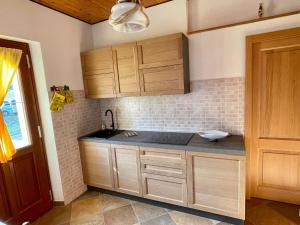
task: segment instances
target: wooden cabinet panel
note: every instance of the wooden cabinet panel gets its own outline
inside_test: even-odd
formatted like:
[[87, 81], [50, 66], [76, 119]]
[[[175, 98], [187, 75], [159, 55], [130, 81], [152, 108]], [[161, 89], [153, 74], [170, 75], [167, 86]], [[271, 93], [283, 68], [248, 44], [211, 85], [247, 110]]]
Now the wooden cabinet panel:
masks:
[[80, 146], [81, 158], [83, 170], [84, 180], [87, 185], [89, 185], [101, 188], [110, 189], [110, 190], [114, 189], [113, 169], [111, 149], [109, 144], [105, 144], [93, 142], [86, 141], [82, 140], [84, 141], [80, 141]]
[[113, 59], [112, 48], [102, 48], [104, 49], [99, 49], [87, 52], [81, 53], [83, 75], [84, 85], [86, 97], [91, 98], [109, 98], [116, 97], [115, 84], [115, 79]]
[[134, 195], [141, 196], [142, 194], [140, 166], [139, 147], [133, 146], [111, 145], [113, 152], [113, 164], [114, 170], [115, 190], [121, 192]]
[[188, 191], [189, 195], [188, 202], [189, 207], [236, 218], [244, 219], [245, 215], [245, 163], [243, 157], [230, 157], [226, 155], [209, 154], [192, 152], [188, 152], [187, 155], [188, 172], [187, 170], [188, 180]]
[[110, 73], [106, 74], [101, 74], [90, 76], [83, 77], [86, 96], [90, 98], [108, 98], [115, 97], [116, 95], [115, 90], [114, 75], [113, 73]]
[[188, 44], [187, 38], [182, 34], [176, 34], [137, 42], [138, 48], [138, 54], [140, 74], [141, 95], [156, 95], [179, 94], [184, 94], [189, 92], [189, 67]]
[[141, 161], [141, 169], [142, 173], [148, 173], [166, 176], [182, 178], [186, 178], [186, 166], [185, 151], [183, 150], [157, 149], [159, 148], [141, 148], [140, 155]]
[[175, 94], [182, 94], [186, 93], [185, 82], [185, 78], [184, 76], [183, 65], [177, 65], [166, 66], [162, 67], [150, 68], [140, 70], [141, 84], [141, 95], [154, 95]]
[[137, 44], [139, 46], [140, 60], [140, 68], [144, 68], [141, 65], [150, 64], [154, 67], [168, 65], [171, 63], [173, 64], [179, 64], [181, 59], [183, 58], [182, 48], [183, 34], [179, 33], [179, 34], [170, 35], [141, 41], [138, 41]]
[[177, 178], [144, 173], [142, 174], [143, 188], [143, 197], [150, 199], [164, 202], [177, 205], [183, 206], [187, 206], [187, 193], [186, 180], [184, 179]]
[[138, 69], [137, 48], [136, 43], [130, 43], [132, 44], [127, 44], [113, 47], [113, 52], [115, 69], [116, 89], [118, 97], [127, 96], [140, 96], [140, 90]]
[[112, 73], [113, 71], [113, 62], [112, 51], [110, 47], [106, 48], [98, 49], [82, 53], [81, 56], [82, 61], [83, 73], [85, 75], [89, 75], [89, 73]]

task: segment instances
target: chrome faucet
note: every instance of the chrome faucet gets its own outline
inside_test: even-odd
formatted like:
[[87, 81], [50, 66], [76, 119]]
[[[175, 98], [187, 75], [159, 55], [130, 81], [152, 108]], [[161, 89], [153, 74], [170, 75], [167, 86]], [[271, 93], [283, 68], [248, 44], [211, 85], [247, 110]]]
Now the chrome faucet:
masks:
[[115, 130], [114, 119], [113, 113], [112, 110], [108, 109], [107, 111], [106, 109], [105, 115], [106, 117], [109, 111], [111, 114], [111, 120], [112, 122], [110, 128], [111, 126], [112, 130]]

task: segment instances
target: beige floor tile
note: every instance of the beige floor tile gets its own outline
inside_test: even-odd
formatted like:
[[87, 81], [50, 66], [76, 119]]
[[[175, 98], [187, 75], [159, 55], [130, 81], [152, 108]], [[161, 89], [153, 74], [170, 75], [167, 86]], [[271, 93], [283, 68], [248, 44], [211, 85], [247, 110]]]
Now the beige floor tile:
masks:
[[221, 223], [217, 223], [216, 225], [233, 225], [228, 223], [223, 222], [219, 222]]
[[100, 197], [103, 205], [103, 210], [104, 212], [107, 211], [118, 208], [123, 206], [130, 205], [130, 201], [126, 199], [110, 195], [104, 194], [103, 193]]
[[137, 217], [136, 217], [132, 207], [131, 205], [127, 205], [127, 206], [120, 207], [116, 209], [111, 210], [104, 212], [104, 216], [105, 224], [108, 225], [132, 225], [138, 223]]
[[100, 195], [100, 193], [95, 191], [87, 191], [84, 193], [79, 197], [75, 200], [74, 201], [74, 202], [77, 201], [83, 200], [88, 198], [99, 197]]
[[76, 201], [73, 203], [72, 204], [71, 217], [71, 221], [75, 223], [76, 220], [78, 224], [78, 221], [84, 222], [95, 221], [96, 221], [100, 218], [98, 218], [101, 214], [103, 210], [103, 207], [101, 201], [99, 197], [95, 197], [93, 198], [89, 198], [78, 201]]
[[96, 217], [92, 217], [94, 218], [90, 220], [80, 220], [72, 221], [71, 220], [70, 225], [105, 225], [104, 218], [105, 217], [101, 214], [102, 215], [97, 215]]
[[141, 225], [176, 225], [174, 221], [173, 222], [172, 218], [167, 214], [160, 216], [156, 218], [146, 221], [141, 223]]
[[64, 225], [69, 223], [71, 215], [71, 206], [69, 205], [70, 206], [60, 207], [55, 207], [50, 211], [33, 223], [36, 225]]
[[155, 206], [148, 204], [136, 202], [137, 203], [132, 204], [134, 211], [140, 222], [152, 219], [153, 218], [160, 216], [167, 213], [167, 211], [163, 208]]
[[206, 218], [201, 217], [185, 213], [176, 211], [171, 211], [173, 212], [169, 212], [169, 214], [173, 220], [174, 220], [177, 225], [212, 225], [213, 223], [213, 222]]

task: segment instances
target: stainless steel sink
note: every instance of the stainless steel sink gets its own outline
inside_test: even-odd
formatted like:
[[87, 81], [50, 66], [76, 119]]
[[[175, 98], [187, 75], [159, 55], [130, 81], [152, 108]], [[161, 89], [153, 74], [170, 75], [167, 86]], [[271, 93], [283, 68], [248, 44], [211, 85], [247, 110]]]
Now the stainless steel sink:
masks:
[[115, 135], [119, 134], [123, 132], [123, 130], [111, 130], [107, 129], [105, 130], [101, 130], [91, 134], [86, 137], [92, 138], [107, 139]]

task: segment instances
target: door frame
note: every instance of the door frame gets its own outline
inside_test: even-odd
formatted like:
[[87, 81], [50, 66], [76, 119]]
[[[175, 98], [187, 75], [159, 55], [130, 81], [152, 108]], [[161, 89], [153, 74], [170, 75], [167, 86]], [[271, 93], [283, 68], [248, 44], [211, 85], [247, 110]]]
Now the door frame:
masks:
[[252, 150], [253, 124], [253, 78], [252, 74], [253, 70], [253, 46], [258, 43], [266, 41], [278, 40], [288, 38], [300, 36], [300, 27], [295, 28], [277, 31], [265, 33], [258, 34], [249, 36], [246, 37], [246, 68], [245, 91], [245, 136], [246, 158], [246, 166], [247, 170], [246, 177], [246, 195], [247, 199], [251, 199], [251, 188], [252, 176], [255, 172], [254, 168], [251, 168], [251, 152]]
[[[0, 38], [0, 42], [2, 46], [3, 45], [8, 48], [13, 48], [22, 50], [22, 54], [26, 54], [28, 56], [25, 56], [28, 64], [29, 64], [28, 68], [28, 74], [30, 77], [32, 88], [32, 92], [33, 98], [36, 110], [36, 118], [40, 128], [41, 132], [43, 131], [41, 117], [40, 110], [38, 102], [37, 90], [36, 85], [31, 56], [29, 44], [24, 42], [17, 41]], [[43, 132], [40, 138], [39, 136], [39, 140], [41, 147], [41, 155], [44, 159], [45, 163], [45, 175], [48, 176], [44, 178], [44, 181], [47, 181], [47, 185], [50, 192], [49, 195], [51, 201], [50, 202], [50, 209], [53, 208], [53, 198], [52, 194], [53, 192], [51, 184], [50, 175], [47, 156], [46, 151], [44, 137]], [[8, 219], [8, 222], [15, 222], [15, 219], [16, 218], [12, 217]], [[11, 166], [10, 165], [6, 165], [7, 168], [8, 166], [10, 171], [11, 170]], [[7, 188], [7, 184], [5, 184], [3, 188]], [[10, 209], [12, 215], [14, 210]], [[1, 167], [0, 170], [2, 170]], [[14, 160], [14, 155], [13, 158]], [[18, 217], [17, 220], [19, 219]]]

